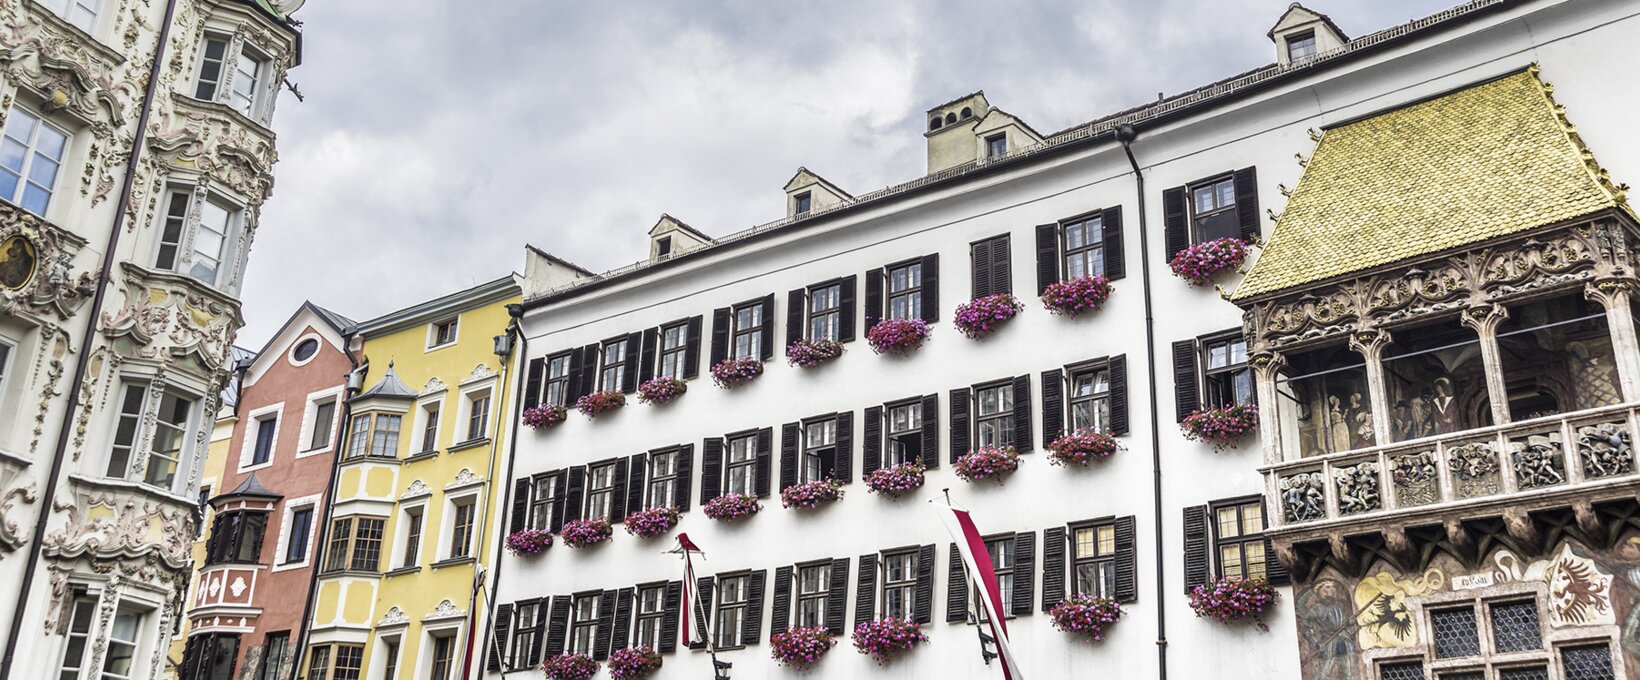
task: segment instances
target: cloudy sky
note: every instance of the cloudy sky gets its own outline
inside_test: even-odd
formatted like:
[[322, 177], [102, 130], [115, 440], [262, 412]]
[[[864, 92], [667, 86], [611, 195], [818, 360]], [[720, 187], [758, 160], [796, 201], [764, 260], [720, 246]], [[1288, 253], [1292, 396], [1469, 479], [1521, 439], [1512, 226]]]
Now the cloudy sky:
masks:
[[[1023, 3], [982, 0], [853, 0], [833, 2], [568, 2], [560, 0], [312, 0], [296, 16], [305, 23], [305, 63], [290, 74], [307, 101], [283, 95], [275, 121], [281, 152], [274, 195], [264, 211], [247, 278], [241, 345], [258, 347], [305, 298], [360, 320], [521, 269], [526, 241], [598, 272], [643, 258], [645, 232], [664, 211], [710, 234], [725, 234], [784, 216], [783, 183], [803, 164], [856, 195], [923, 174], [922, 114], [927, 108], [977, 89], [1045, 134], [1271, 62], [1275, 50], [1265, 35], [1289, 0], [1057, 0]], [[1311, 0], [1353, 37], [1439, 11], [1459, 0]]]

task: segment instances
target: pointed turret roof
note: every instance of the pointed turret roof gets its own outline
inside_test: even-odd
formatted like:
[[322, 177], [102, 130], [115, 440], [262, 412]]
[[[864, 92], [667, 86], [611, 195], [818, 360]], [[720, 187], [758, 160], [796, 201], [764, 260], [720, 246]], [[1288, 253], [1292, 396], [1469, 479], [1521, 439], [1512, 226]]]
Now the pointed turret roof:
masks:
[[381, 379], [368, 390], [353, 398], [353, 401], [377, 398], [398, 399], [413, 399], [417, 397], [418, 393], [407, 386], [399, 377], [392, 362], [390, 360], [387, 370]]
[[259, 480], [256, 473], [252, 472], [248, 477], [232, 490], [210, 499], [210, 503], [217, 504], [226, 500], [241, 498], [281, 499], [283, 496], [266, 488]]

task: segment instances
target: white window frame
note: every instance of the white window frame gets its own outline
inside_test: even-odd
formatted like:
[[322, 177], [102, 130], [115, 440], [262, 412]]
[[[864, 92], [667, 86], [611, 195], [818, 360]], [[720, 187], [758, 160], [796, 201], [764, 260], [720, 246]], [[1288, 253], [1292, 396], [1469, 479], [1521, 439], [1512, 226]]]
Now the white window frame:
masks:
[[[432, 667], [434, 659], [434, 638], [439, 637], [451, 637], [451, 651], [452, 657], [449, 680], [457, 680], [460, 676], [460, 667], [465, 641], [464, 618], [446, 623], [427, 623], [423, 629], [423, 642], [419, 651], [416, 678], [432, 678]], [[399, 670], [401, 674], [406, 670], [401, 663]]]
[[[33, 162], [37, 154], [37, 145], [40, 128], [48, 127], [65, 137], [63, 149], [60, 156], [53, 161], [59, 165], [48, 191], [46, 206], [39, 216], [46, 217], [51, 214], [52, 206], [67, 173], [66, 168], [71, 165], [70, 161], [75, 151], [75, 132], [37, 110], [15, 101], [6, 112], [8, 124], [16, 112], [22, 111], [37, 121], [39, 125], [26, 142], [23, 166], [21, 167], [17, 194], [12, 196], [0, 196], [1, 199], [31, 214], [36, 214], [23, 207], [23, 199], [22, 194], [30, 183], [29, 177]], [[1, 135], [4, 128], [0, 128]]]
[[[404, 653], [404, 632], [400, 630], [384, 633], [377, 633], [377, 645], [374, 649], [379, 653], [373, 653], [371, 660], [367, 668], [363, 669], [363, 677], [374, 678], [385, 678], [388, 666], [391, 662], [396, 672], [393, 680], [400, 680], [405, 678]], [[386, 649], [390, 644], [394, 652], [391, 657], [378, 651]], [[296, 665], [302, 665], [299, 658]], [[302, 675], [303, 680], [308, 676]]]
[[[474, 491], [447, 495], [442, 510], [437, 554], [440, 562], [455, 559], [477, 558], [478, 538], [482, 508], [478, 493]], [[467, 538], [467, 555], [455, 555], [453, 543], [457, 505], [463, 502], [469, 502], [472, 506], [472, 525]], [[424, 529], [423, 546], [426, 540], [425, 533], [426, 522], [424, 514]]]
[[[461, 326], [459, 315], [436, 320], [427, 324], [427, 333], [425, 351], [432, 351], [459, 344]], [[438, 340], [438, 327], [449, 323], [455, 328], [451, 340], [441, 343]]]
[[[259, 125], [265, 126], [271, 118], [276, 71], [275, 62], [268, 51], [251, 42], [243, 35], [226, 26], [212, 25], [207, 27], [200, 43], [188, 89], [183, 90], [184, 94], [199, 101], [208, 101], [228, 108]], [[234, 82], [237, 77], [241, 55], [248, 55], [260, 65], [258, 81], [250, 96], [251, 100], [248, 111], [239, 109], [233, 102]], [[198, 88], [206, 59], [205, 50], [209, 40], [219, 40], [225, 43], [221, 69], [211, 99], [199, 99]]]
[[[114, 399], [121, 402], [129, 386], [139, 385], [144, 393], [125, 470], [117, 476], [107, 474], [107, 458], [103, 467], [104, 477], [141, 485], [173, 495], [180, 496], [188, 492], [187, 488], [178, 488], [178, 481], [186, 482], [191, 468], [200, 452], [196, 445], [203, 419], [201, 413], [204, 396], [180, 384], [161, 381], [149, 375], [127, 374], [119, 377]], [[151, 449], [157, 426], [154, 409], [163, 404], [166, 392], [174, 392], [190, 400], [189, 414], [183, 428], [182, 446], [177, 452], [177, 469], [171, 485], [165, 488], [146, 483], [145, 478], [133, 478], [133, 469], [137, 460], [144, 460], [144, 475], [156, 454]], [[122, 413], [117, 405], [112, 411], [115, 420], [110, 424], [110, 439], [107, 448], [110, 457]]]
[[[444, 435], [441, 419], [444, 409], [443, 405], [444, 393], [418, 400], [415, 405], [412, 434], [412, 448], [417, 449], [409, 453], [413, 456], [438, 450], [438, 439]], [[425, 433], [429, 420], [433, 420], [437, 429], [434, 434], [434, 440], [431, 447], [424, 446]]]
[[[405, 504], [400, 507], [395, 523], [393, 546], [393, 551], [389, 556], [388, 564], [392, 565], [386, 571], [390, 572], [402, 569], [418, 568], [426, 556], [425, 549], [428, 533], [428, 509], [431, 503], [426, 500]], [[409, 547], [409, 516], [418, 513], [421, 517], [420, 534], [417, 541], [416, 560], [412, 563], [404, 563], [405, 550]]]
[[[151, 254], [146, 260], [154, 269], [198, 281], [207, 286], [233, 295], [237, 294], [238, 275], [242, 268], [245, 251], [243, 237], [247, 230], [249, 215], [245, 201], [221, 191], [202, 178], [193, 183], [174, 182], [166, 186], [154, 218], [156, 227]], [[224, 227], [223, 240], [217, 259], [217, 268], [213, 280], [207, 281], [193, 277], [190, 272], [195, 260], [195, 245], [201, 226], [203, 205], [207, 202], [213, 203], [227, 212], [228, 222]], [[188, 196], [187, 209], [182, 217], [175, 245], [176, 253], [170, 267], [164, 267], [159, 263], [160, 250], [164, 242], [165, 232], [173, 197], [179, 195]]]
[[[335, 449], [338, 433], [343, 433], [342, 408], [341, 397], [345, 386], [338, 386], [310, 393], [306, 397], [300, 438], [296, 458], [301, 458], [328, 453]], [[331, 417], [330, 434], [323, 446], [311, 448], [313, 435], [317, 429], [317, 411], [323, 403], [335, 403]]]
[[[286, 356], [289, 363], [293, 366], [299, 367], [310, 363], [317, 358], [323, 348], [325, 341], [321, 336], [315, 333], [306, 333], [299, 337], [293, 342], [289, 346]], [[312, 340], [320, 344], [313, 355], [304, 360], [295, 357], [295, 349], [308, 340]]]
[[[312, 562], [315, 551], [314, 541], [317, 537], [317, 528], [324, 520], [320, 508], [323, 498], [323, 494], [315, 494], [285, 501], [281, 516], [276, 552], [271, 570], [275, 572], [293, 569], [306, 568]], [[306, 551], [301, 560], [286, 563], [289, 556], [287, 552], [295, 511], [309, 509], [312, 513], [308, 528], [308, 538], [306, 544]]]
[[[237, 472], [242, 473], [271, 467], [276, 459], [279, 442], [279, 431], [283, 424], [283, 414], [284, 402], [277, 402], [254, 410], [247, 414], [244, 420], [247, 424], [243, 438]], [[275, 420], [273, 439], [270, 445], [268, 461], [260, 464], [253, 463], [257, 437], [261, 422], [271, 419]]]
[[[463, 387], [461, 391], [461, 398], [458, 407], [458, 418], [455, 422], [458, 438], [451, 441], [453, 446], [490, 439], [496, 425], [496, 391], [494, 387], [494, 380]], [[477, 437], [470, 437], [470, 419], [473, 414], [473, 405], [476, 399], [481, 397], [487, 399], [485, 420], [482, 433]]]
[[[94, 37], [98, 35], [104, 14], [103, 9], [103, 0], [39, 0], [51, 14]], [[91, 14], [89, 25], [83, 25], [70, 16], [75, 8], [83, 9]]]

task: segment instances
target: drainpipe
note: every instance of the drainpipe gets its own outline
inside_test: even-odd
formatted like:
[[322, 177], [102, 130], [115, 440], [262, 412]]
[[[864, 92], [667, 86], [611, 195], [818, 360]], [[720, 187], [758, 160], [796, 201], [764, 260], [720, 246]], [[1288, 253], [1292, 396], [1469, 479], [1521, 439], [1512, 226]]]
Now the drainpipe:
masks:
[[1151, 260], [1148, 251], [1148, 224], [1146, 207], [1145, 178], [1130, 146], [1138, 134], [1130, 123], [1117, 126], [1116, 135], [1131, 166], [1136, 180], [1136, 189], [1145, 328], [1147, 376], [1153, 475], [1153, 513], [1157, 626], [1158, 680], [1167, 680], [1166, 598], [1167, 589], [1164, 578], [1162, 474], [1160, 443], [1160, 418], [1158, 408], [1155, 329], [1152, 293]]
[[178, 0], [168, 0], [150, 69], [131, 151], [128, 157], [121, 194], [115, 207], [115, 216], [103, 254], [100, 272], [84, 330], [80, 339], [80, 349], [68, 391], [68, 399], [59, 427], [51, 465], [41, 498], [40, 508], [33, 532], [28, 539], [29, 547], [17, 601], [12, 613], [5, 655], [0, 660], [0, 678], [14, 677], [12, 670], [31, 591], [43, 547], [41, 539], [48, 526], [75, 413], [79, 408], [83, 382], [88, 365], [91, 345], [97, 332], [97, 322], [109, 285], [113, 263], [131, 200], [139, 161], [146, 141], [147, 130]]
[[[344, 453], [342, 449], [351, 421], [351, 399], [362, 387], [363, 370], [368, 369], [368, 361], [362, 366], [349, 346], [343, 349], [352, 369], [347, 375], [341, 406], [340, 426], [336, 428], [335, 437], [332, 447], [332, 467], [323, 516], [317, 529], [315, 543], [311, 548], [313, 557], [310, 567], [310, 579], [302, 617], [300, 621], [289, 680], [302, 680], [301, 673], [316, 600], [318, 583], [328, 543], [328, 530], [332, 522], [334, 505], [337, 501], [340, 467]], [[358, 334], [348, 336], [349, 345]]]
[[[473, 661], [475, 642], [481, 636], [475, 635], [478, 622], [478, 603], [486, 575], [475, 565], [468, 610], [469, 623], [463, 667], [458, 677], [469, 678], [475, 667]], [[514, 358], [523, 356], [512, 344], [520, 335], [515, 317], [506, 330], [507, 339], [504, 354], [500, 342], [501, 336], [497, 336], [497, 354], [502, 360], [502, 374], [496, 385], [501, 393], [496, 413], [505, 413], [508, 395], [504, 390], [515, 365]], [[506, 426], [517, 422], [518, 413], [514, 413], [511, 420], [496, 418], [492, 424], [494, 428], [490, 450], [489, 470], [480, 496], [488, 501], [491, 486], [497, 482], [495, 473], [499, 465], [495, 455], [500, 452], [493, 439], [506, 431]], [[506, 513], [511, 493], [504, 493], [501, 506], [494, 512], [485, 512], [480, 516], [477, 537], [486, 537], [488, 521], [493, 514]], [[515, 427], [509, 440], [508, 470], [502, 488], [510, 490], [511, 463], [517, 432]], [[493, 547], [494, 558], [486, 561], [491, 571], [499, 573], [498, 565], [504, 541], [498, 540]], [[507, 306], [510, 317], [517, 310], [521, 313], [521, 306], [513, 304]], [[489, 617], [483, 639], [487, 640], [489, 627], [494, 625]], [[493, 608], [487, 596], [486, 609]], [[521, 380], [527, 373], [519, 373]], [[517, 412], [517, 401], [513, 408]]]
[[[490, 651], [490, 639], [495, 621], [495, 602], [492, 595], [498, 591], [501, 578], [500, 563], [504, 541], [497, 541], [494, 551], [495, 557], [492, 561], [490, 585], [488, 591], [491, 595], [491, 600], [485, 604], [488, 614], [482, 637], [485, 642], [485, 652]], [[518, 345], [514, 349], [514, 355], [521, 361], [528, 357], [528, 337], [521, 330], [520, 320], [524, 312], [522, 304], [511, 304], [506, 307], [512, 319], [506, 333], [516, 339]], [[508, 443], [508, 454], [504, 479], [501, 512], [509, 512], [513, 487], [512, 478], [517, 447], [518, 433], [514, 426], [513, 435]], [[522, 396], [528, 371], [518, 373], [517, 394], [521, 396], [515, 400], [510, 425], [520, 422], [523, 401]], [[469, 658], [471, 647], [471, 638], [469, 644]]]

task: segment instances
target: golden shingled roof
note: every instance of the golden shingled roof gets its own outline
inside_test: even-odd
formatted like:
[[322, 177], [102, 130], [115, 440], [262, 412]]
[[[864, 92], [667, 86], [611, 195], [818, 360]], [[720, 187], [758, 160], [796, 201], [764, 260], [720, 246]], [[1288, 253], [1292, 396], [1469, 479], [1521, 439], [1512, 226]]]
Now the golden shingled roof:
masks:
[[1539, 81], [1536, 65], [1527, 70], [1325, 131], [1262, 252], [1231, 298], [1239, 301], [1617, 207], [1625, 207], [1623, 189], [1611, 183], [1551, 97], [1552, 88]]

